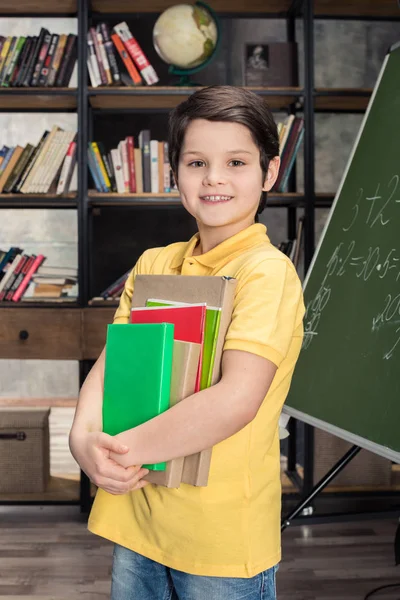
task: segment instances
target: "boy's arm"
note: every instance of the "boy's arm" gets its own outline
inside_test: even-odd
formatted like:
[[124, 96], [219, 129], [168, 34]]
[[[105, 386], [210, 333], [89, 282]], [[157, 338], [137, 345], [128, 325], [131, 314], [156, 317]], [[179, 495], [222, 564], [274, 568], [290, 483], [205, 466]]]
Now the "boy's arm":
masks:
[[211, 447], [236, 433], [253, 420], [272, 383], [277, 367], [270, 360], [254, 354], [237, 350], [228, 350], [223, 353], [221, 381], [215, 385], [191, 396], [155, 418], [137, 427], [117, 435], [116, 439], [130, 448], [127, 454], [111, 456], [122, 465], [142, 464], [163, 462], [183, 456], [187, 456]]
[[70, 451], [81, 468], [96, 485], [113, 494], [122, 494], [144, 486], [146, 482], [140, 480], [148, 471], [137, 466], [124, 467], [116, 463], [111, 456], [111, 452], [116, 456], [120, 456], [129, 450], [119, 440], [102, 432], [102, 405], [104, 373], [105, 351], [104, 349], [88, 375], [81, 389], [73, 423], [69, 437]]

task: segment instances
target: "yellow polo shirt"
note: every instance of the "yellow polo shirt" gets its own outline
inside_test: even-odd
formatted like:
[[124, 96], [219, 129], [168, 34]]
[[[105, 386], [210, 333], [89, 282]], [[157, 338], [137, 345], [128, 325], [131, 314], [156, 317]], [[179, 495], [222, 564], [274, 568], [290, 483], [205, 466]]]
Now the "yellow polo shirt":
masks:
[[281, 558], [280, 540], [281, 485], [280, 480], [280, 453], [278, 429], [279, 416], [288, 392], [292, 375], [302, 342], [304, 309], [301, 285], [292, 263], [269, 242], [264, 224], [254, 224], [204, 254], [192, 257], [192, 253], [198, 241], [198, 233], [188, 242], [148, 250], [141, 256], [127, 281], [114, 322], [126, 324], [129, 320], [135, 274], [153, 274], [231, 276], [238, 280], [231, 324], [228, 331], [224, 348], [250, 352], [272, 361], [278, 368], [271, 387], [254, 420], [239, 432], [216, 445], [213, 449], [208, 487], [197, 487], [183, 484], [176, 490], [154, 485], [118, 497], [98, 489], [89, 520], [89, 530], [166, 566], [195, 575], [230, 577], [251, 577], [277, 564]]

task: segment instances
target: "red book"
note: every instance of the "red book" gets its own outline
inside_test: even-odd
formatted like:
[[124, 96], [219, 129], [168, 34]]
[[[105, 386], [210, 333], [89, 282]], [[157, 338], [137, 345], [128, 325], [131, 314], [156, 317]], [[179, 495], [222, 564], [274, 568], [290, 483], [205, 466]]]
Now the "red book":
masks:
[[33, 275], [45, 259], [45, 255], [39, 254], [34, 260], [28, 270], [25, 276], [20, 285], [12, 297], [12, 301], [16, 302], [19, 301], [26, 289]]
[[136, 177], [135, 170], [134, 147], [134, 140], [133, 136], [126, 136], [127, 148], [128, 157], [129, 177], [129, 187], [131, 193], [136, 193]]
[[179, 307], [158, 307], [132, 308], [130, 322], [135, 324], [152, 323], [170, 323], [174, 324], [174, 339], [180, 341], [196, 343], [200, 344], [200, 352], [199, 365], [197, 373], [195, 391], [200, 391], [200, 379], [202, 363], [204, 333], [206, 313], [206, 304], [192, 304], [194, 305]]

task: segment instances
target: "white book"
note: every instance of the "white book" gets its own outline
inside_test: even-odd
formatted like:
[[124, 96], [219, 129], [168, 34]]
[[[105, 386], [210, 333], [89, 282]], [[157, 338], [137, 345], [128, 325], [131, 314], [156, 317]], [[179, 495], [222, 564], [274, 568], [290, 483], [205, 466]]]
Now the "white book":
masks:
[[66, 156], [65, 156], [60, 175], [56, 192], [57, 196], [58, 195], [68, 192], [69, 182], [71, 181], [72, 173], [76, 163], [76, 142], [71, 142], [68, 149]]
[[90, 58], [89, 56], [87, 60], [87, 65], [88, 69], [89, 77], [91, 84], [92, 87], [98, 87], [99, 84], [98, 83], [93, 70]]
[[58, 129], [44, 150], [42, 155], [40, 164], [39, 164], [35, 173], [32, 178], [29, 188], [29, 193], [39, 193], [41, 184], [49, 167], [49, 162], [50, 158], [54, 153], [58, 147], [60, 136], [64, 133], [62, 129]]
[[77, 192], [78, 190], [78, 165], [76, 160], [75, 159], [75, 164], [73, 170], [70, 182], [68, 188], [66, 189], [66, 193], [69, 192]]
[[10, 265], [9, 266], [5, 274], [0, 282], [0, 291], [2, 291], [8, 281], [11, 277], [20, 261], [22, 259], [22, 255], [21, 254], [17, 254]]
[[125, 193], [125, 184], [122, 164], [121, 157], [120, 153], [118, 149], [111, 149], [111, 155], [113, 166], [117, 191], [120, 195], [121, 194]]
[[101, 85], [102, 83], [99, 67], [97, 60], [96, 53], [95, 55], [94, 43], [92, 39], [90, 34], [89, 34], [87, 39], [88, 47], [88, 53], [89, 59], [91, 63], [93, 75], [97, 83], [96, 87]]
[[102, 61], [106, 76], [108, 85], [109, 84], [110, 86], [113, 82], [110, 66], [108, 58], [103, 41], [103, 37], [101, 33], [102, 32], [96, 32], [96, 34], [99, 46], [101, 59]]
[[51, 148], [52, 152], [49, 152], [47, 161], [43, 164], [43, 170], [41, 178], [38, 183], [35, 191], [38, 193], [47, 193], [50, 186], [51, 182], [54, 177], [55, 166], [59, 161], [60, 156], [61, 158], [61, 163], [65, 153], [62, 155], [63, 148], [65, 147], [65, 140], [68, 132], [60, 132], [60, 135], [55, 139], [53, 147]]
[[125, 193], [130, 193], [129, 176], [129, 169], [128, 156], [127, 143], [124, 139], [118, 144], [118, 149], [120, 153], [123, 173], [124, 181], [124, 189]]
[[159, 193], [159, 178], [158, 155], [158, 140], [150, 140], [150, 153], [151, 175], [151, 193]]

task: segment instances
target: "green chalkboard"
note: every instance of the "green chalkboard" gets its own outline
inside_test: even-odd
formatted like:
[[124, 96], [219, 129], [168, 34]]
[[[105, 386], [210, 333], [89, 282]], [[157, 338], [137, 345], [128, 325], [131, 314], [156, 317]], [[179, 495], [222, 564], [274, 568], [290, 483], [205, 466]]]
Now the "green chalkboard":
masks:
[[[304, 342], [284, 412], [400, 463], [400, 44], [396, 44], [386, 57], [334, 203], [321, 241], [309, 270], [304, 289], [306, 309]], [[331, 152], [342, 152], [340, 146]]]

